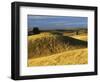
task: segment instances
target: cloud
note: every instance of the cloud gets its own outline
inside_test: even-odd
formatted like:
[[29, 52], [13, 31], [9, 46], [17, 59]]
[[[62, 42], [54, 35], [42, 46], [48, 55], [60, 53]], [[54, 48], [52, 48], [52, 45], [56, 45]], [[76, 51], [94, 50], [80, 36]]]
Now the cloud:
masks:
[[71, 26], [69, 27], [74, 26], [87, 26], [88, 20], [88, 18], [86, 17], [77, 17], [63, 16], [54, 16], [40, 15], [28, 15], [28, 27], [32, 27], [37, 26], [41, 28], [44, 28], [45, 27], [53, 29], [55, 27], [56, 28], [67, 27]]
[[58, 16], [52, 16], [40, 15], [28, 15], [28, 19], [51, 19], [58, 18]]

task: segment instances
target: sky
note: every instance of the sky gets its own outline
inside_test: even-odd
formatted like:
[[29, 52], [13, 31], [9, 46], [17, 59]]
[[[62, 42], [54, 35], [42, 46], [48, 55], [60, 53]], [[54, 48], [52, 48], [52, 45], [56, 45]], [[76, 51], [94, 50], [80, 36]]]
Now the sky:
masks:
[[79, 27], [86, 28], [88, 23], [88, 18], [86, 17], [78, 17], [64, 16], [54, 16], [40, 15], [28, 15], [27, 20], [28, 18], [28, 27], [29, 29], [35, 27], [37, 27], [41, 30], [46, 30], [59, 29], [74, 28]]

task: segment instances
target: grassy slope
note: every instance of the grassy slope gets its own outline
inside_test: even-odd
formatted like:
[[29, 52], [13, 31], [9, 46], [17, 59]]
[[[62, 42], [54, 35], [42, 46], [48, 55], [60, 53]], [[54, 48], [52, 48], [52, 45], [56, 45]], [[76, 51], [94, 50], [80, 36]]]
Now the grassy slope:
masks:
[[87, 47], [87, 43], [88, 42], [84, 41], [70, 37], [61, 35], [59, 34], [45, 33], [40, 33], [42, 34], [33, 35], [28, 37], [28, 58], [34, 58], [46, 56], [51, 55], [58, 53], [61, 53], [62, 52], [76, 49], [85, 48]]
[[87, 59], [88, 60], [87, 52], [87, 48], [83, 48], [85, 49], [77, 49], [72, 51], [68, 51], [57, 54], [55, 54], [50, 56], [42, 57], [34, 59], [29, 59], [28, 62], [28, 66], [41, 66], [54, 65], [59, 65], [72, 64], [87, 64], [88, 63]]
[[58, 65], [73, 64], [86, 64], [88, 63], [87, 42], [86, 43], [87, 39], [87, 35], [75, 35], [70, 37], [57, 34], [45, 33], [40, 33], [42, 34], [33, 35], [28, 37], [28, 48], [29, 46], [28, 55], [29, 53], [28, 62], [28, 66], [39, 66], [54, 65]]
[[74, 35], [76, 36], [70, 36], [73, 38], [85, 41], [87, 41], [88, 37], [85, 35], [80, 35], [82, 36], [78, 35]]

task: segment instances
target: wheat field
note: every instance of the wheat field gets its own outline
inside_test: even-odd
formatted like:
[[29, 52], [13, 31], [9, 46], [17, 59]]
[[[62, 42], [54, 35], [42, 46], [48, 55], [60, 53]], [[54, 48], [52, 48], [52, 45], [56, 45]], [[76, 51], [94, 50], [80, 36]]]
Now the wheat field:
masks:
[[62, 34], [57, 33], [43, 32], [45, 33], [35, 34], [37, 35], [28, 36], [28, 64], [29, 68], [31, 66], [41, 66], [58, 65], [68, 65], [83, 64], [87, 64], [88, 62], [88, 57], [87, 40], [87, 34], [81, 35], [66, 36]]

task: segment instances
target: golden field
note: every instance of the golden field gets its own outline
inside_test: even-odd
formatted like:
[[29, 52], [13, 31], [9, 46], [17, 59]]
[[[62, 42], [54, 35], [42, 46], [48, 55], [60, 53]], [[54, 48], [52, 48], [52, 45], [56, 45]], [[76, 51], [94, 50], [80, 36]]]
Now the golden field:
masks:
[[56, 33], [44, 32], [39, 34], [28, 36], [28, 66], [40, 66], [57, 65], [68, 65], [75, 64], [73, 65], [78, 64], [87, 64], [88, 62], [88, 57], [87, 40], [87, 34], [72, 35], [70, 36], [58, 33]]
[[87, 52], [87, 48], [83, 48], [85, 49], [81, 49], [70, 51], [64, 52], [57, 54], [52, 55], [50, 56], [42, 57], [34, 59], [29, 59], [28, 62], [28, 66], [40, 66], [43, 65], [41, 66], [54, 65], [63, 65], [70, 64], [68, 65], [73, 64], [84, 64], [88, 63], [87, 58], [88, 60]]

